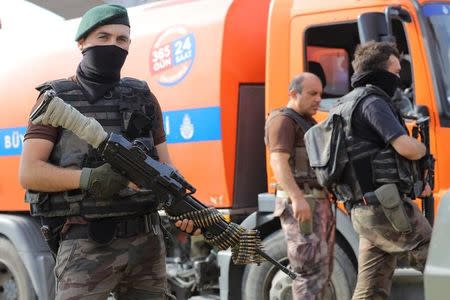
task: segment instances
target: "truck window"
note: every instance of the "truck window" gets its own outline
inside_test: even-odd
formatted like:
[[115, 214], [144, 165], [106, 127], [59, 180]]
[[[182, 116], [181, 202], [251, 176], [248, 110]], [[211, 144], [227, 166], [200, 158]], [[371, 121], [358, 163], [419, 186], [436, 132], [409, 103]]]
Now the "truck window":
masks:
[[[338, 98], [344, 95], [352, 90], [351, 83], [351, 77], [354, 72], [351, 63], [356, 46], [360, 43], [356, 20], [355, 22], [317, 26], [308, 28], [305, 33], [305, 65], [307, 70], [321, 77], [322, 81], [325, 85], [321, 110], [328, 111], [335, 103]], [[405, 32], [401, 21], [393, 20], [393, 32], [396, 38], [397, 46], [402, 55], [401, 62], [402, 68], [401, 75], [401, 87], [398, 92], [394, 97], [397, 102], [402, 113], [406, 114], [411, 113], [413, 109], [414, 97], [413, 80], [411, 62]]]
[[309, 71], [319, 76], [324, 86], [323, 95], [324, 100], [321, 106], [325, 109], [334, 102], [333, 100], [349, 92], [350, 91], [349, 62], [349, 56], [345, 49], [339, 48], [330, 48], [314, 46], [307, 46], [307, 67]]
[[328, 95], [342, 95], [349, 92], [349, 57], [345, 49], [317, 47], [315, 46], [309, 46], [307, 49], [307, 54], [308, 68], [311, 72], [314, 67], [310, 65], [316, 63], [322, 68], [325, 75], [326, 84], [324, 88], [324, 93]]
[[436, 73], [438, 79], [436, 83], [439, 91], [441, 104], [439, 107], [440, 111], [441, 123], [443, 126], [450, 127], [450, 44], [450, 4], [430, 4], [423, 7], [423, 12], [429, 27], [430, 33], [430, 43], [431, 57]]

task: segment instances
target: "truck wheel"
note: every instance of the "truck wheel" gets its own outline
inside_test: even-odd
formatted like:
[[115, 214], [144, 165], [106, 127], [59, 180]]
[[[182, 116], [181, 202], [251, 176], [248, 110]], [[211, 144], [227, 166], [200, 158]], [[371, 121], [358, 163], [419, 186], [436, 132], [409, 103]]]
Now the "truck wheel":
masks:
[[[253, 264], [246, 267], [243, 277], [242, 294], [242, 299], [247, 300], [292, 300], [292, 280], [285, 274], [277, 269], [271, 264], [265, 262], [258, 266]], [[335, 262], [330, 284], [325, 292], [324, 299], [329, 300], [346, 300], [351, 299], [356, 280], [356, 271], [351, 261], [347, 255], [338, 244], [335, 244]], [[283, 232], [279, 230], [266, 238], [263, 243], [265, 252], [283, 265], [288, 265], [287, 250], [287, 245], [285, 241]]]
[[0, 238], [0, 299], [11, 300], [27, 300], [36, 298], [33, 288], [26, 269], [13, 244], [7, 238]]
[[341, 246], [340, 246], [338, 241], [336, 241], [335, 248], [335, 254], [333, 270], [331, 277], [330, 287], [329, 287], [328, 291], [332, 292], [328, 295], [325, 295], [325, 299], [346, 300], [351, 300], [353, 293], [356, 283], [357, 275], [357, 271], [354, 266], [347, 253], [346, 254]]

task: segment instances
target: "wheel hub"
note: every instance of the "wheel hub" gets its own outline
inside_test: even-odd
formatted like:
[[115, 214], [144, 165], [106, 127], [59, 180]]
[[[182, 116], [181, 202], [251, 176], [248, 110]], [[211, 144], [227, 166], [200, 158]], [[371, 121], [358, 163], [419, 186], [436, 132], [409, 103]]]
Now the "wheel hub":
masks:
[[14, 300], [18, 299], [18, 288], [13, 276], [5, 264], [0, 264], [0, 291], [1, 299], [10, 300]]
[[[278, 271], [272, 280], [272, 283], [270, 291], [270, 300], [292, 300], [292, 279], [282, 272]], [[325, 288], [323, 294], [323, 299], [328, 300], [336, 300], [336, 296], [335, 294], [334, 287], [330, 281]]]
[[278, 271], [274, 277], [273, 276], [270, 292], [270, 300], [291, 300], [292, 298], [292, 279], [289, 277], [284, 273], [280, 271]]

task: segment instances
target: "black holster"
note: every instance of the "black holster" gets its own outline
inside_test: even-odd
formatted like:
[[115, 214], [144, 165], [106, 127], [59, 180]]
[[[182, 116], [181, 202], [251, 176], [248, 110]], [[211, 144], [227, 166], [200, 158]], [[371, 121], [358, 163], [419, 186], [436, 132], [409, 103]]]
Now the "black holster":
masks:
[[55, 257], [57, 253], [60, 243], [60, 233], [66, 220], [65, 218], [61, 218], [57, 217], [53, 218], [49, 218], [41, 217], [41, 225], [40, 229], [43, 236], [48, 245], [50, 250]]
[[90, 221], [88, 227], [88, 237], [94, 241], [100, 244], [105, 245], [110, 243], [114, 239], [116, 235], [117, 221], [113, 219], [104, 218], [104, 219]]

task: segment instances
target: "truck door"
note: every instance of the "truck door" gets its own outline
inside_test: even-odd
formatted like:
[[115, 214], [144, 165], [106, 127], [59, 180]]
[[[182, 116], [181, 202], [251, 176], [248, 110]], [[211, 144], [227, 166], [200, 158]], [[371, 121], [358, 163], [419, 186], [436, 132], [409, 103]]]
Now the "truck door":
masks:
[[[300, 8], [292, 21], [291, 30], [291, 36], [289, 74], [290, 78], [303, 71], [309, 71], [319, 76], [325, 84], [321, 111], [316, 118], [320, 120], [324, 118], [328, 110], [336, 101], [340, 97], [352, 90], [351, 83], [351, 78], [354, 72], [351, 63], [356, 47], [361, 42], [358, 27], [358, 17], [369, 12], [384, 12], [385, 7], [344, 9], [332, 11], [322, 11], [312, 14], [303, 13]], [[426, 114], [433, 114], [434, 106], [428, 84], [426, 63], [424, 63], [420, 36], [417, 31], [417, 25], [414, 13], [414, 8], [407, 8], [412, 20], [408, 23], [396, 19], [392, 20], [392, 30], [397, 46], [402, 54], [401, 86], [395, 97], [395, 102], [401, 110], [404, 115], [412, 114], [417, 106]], [[337, 212], [337, 246], [343, 249], [347, 257], [356, 265], [358, 243], [356, 234], [351, 226], [345, 226], [348, 215]], [[424, 293], [420, 290], [410, 289], [406, 291], [397, 287], [401, 287], [401, 283], [396, 284], [394, 278], [393, 299], [408, 299], [400, 293]], [[352, 269], [348, 267], [343, 269], [349, 277], [352, 273]], [[412, 274], [413, 281], [421, 279]], [[340, 260], [337, 253], [336, 260]], [[434, 206], [431, 202], [430, 209]], [[434, 126], [433, 120], [430, 126]], [[401, 278], [397, 277], [399, 283]]]

